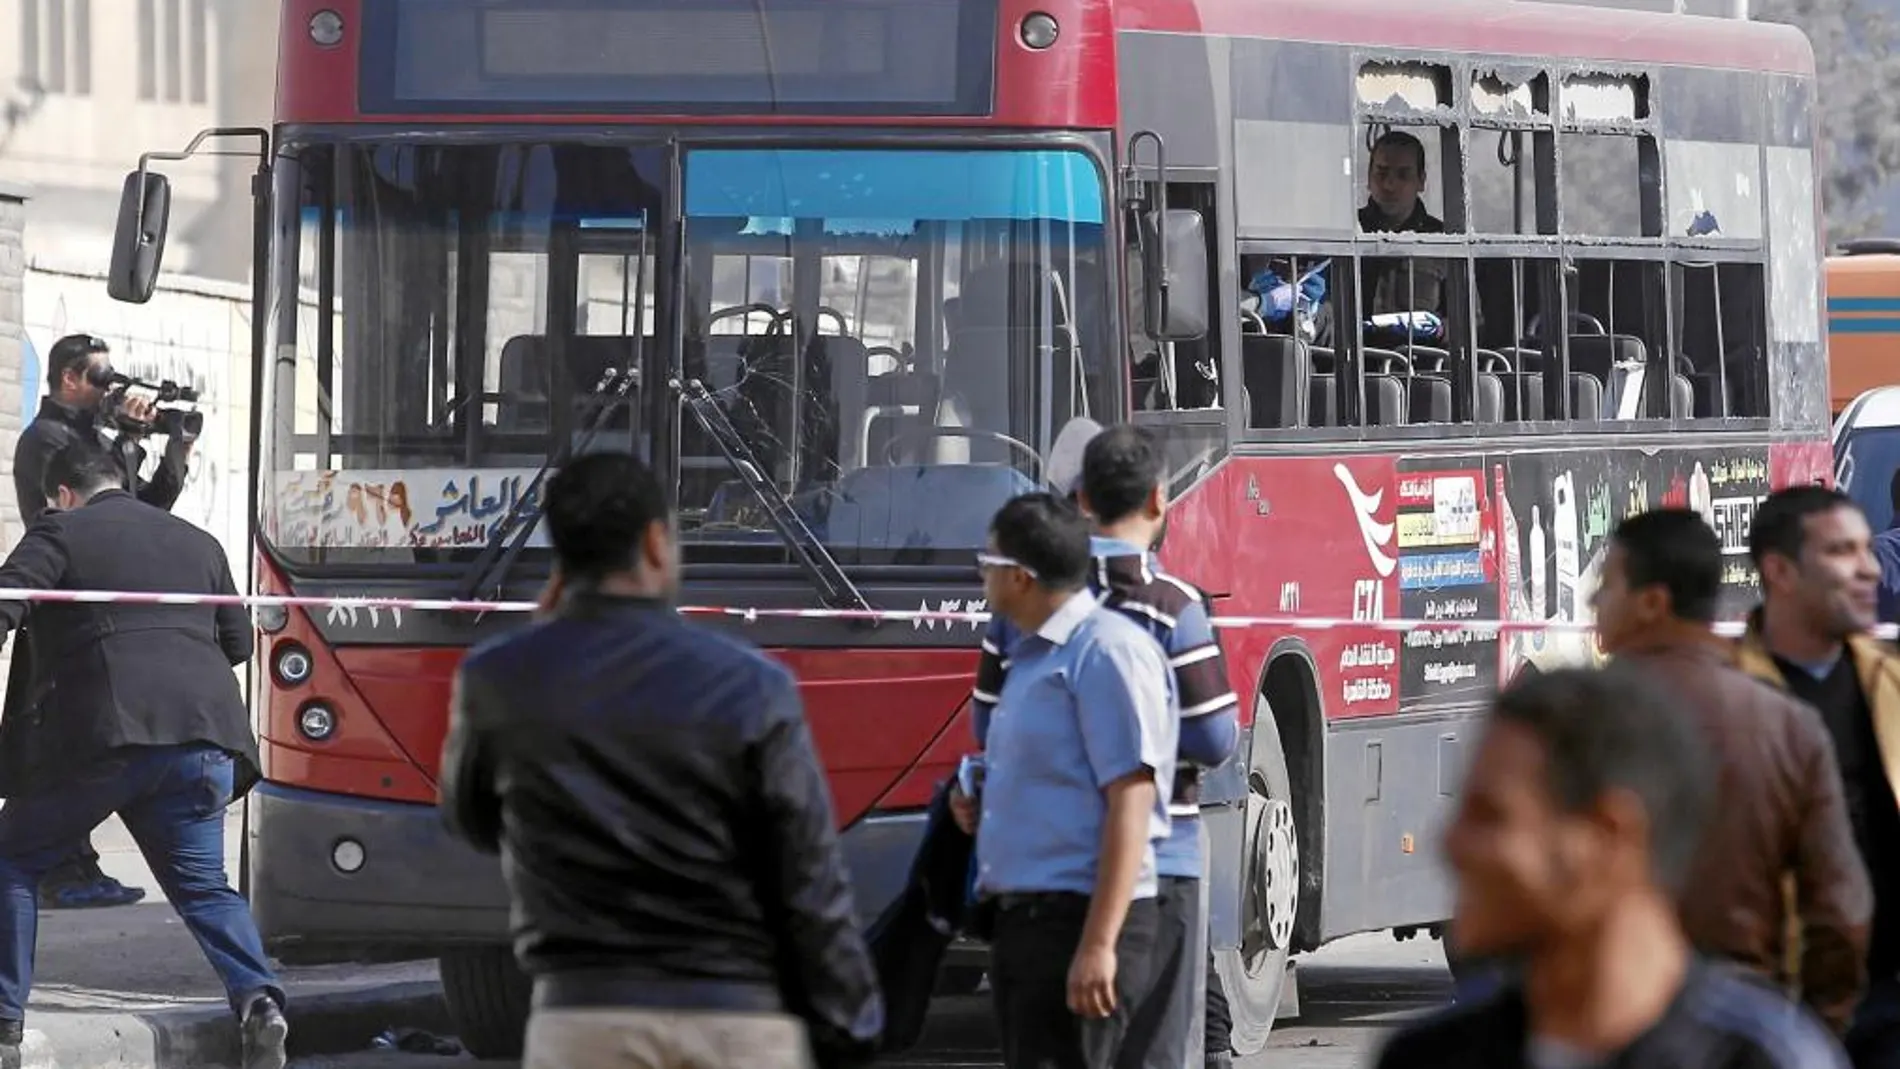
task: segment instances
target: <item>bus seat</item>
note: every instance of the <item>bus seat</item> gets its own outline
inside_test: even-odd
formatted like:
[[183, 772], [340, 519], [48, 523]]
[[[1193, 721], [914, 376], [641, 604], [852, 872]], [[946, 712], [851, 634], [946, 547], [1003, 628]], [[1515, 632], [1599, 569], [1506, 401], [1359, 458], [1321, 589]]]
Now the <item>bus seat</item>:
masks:
[[[841, 437], [856, 435], [868, 406], [869, 378], [869, 356], [867, 347], [860, 339], [844, 335], [821, 334], [812, 338], [810, 343], [814, 351], [807, 363], [807, 370], [824, 368], [828, 363], [830, 381], [820, 388], [828, 388], [838, 431]], [[838, 443], [832, 455], [841, 458], [854, 454], [855, 446]]]
[[1513, 422], [1534, 422], [1545, 419], [1544, 390], [1544, 380], [1541, 372], [1518, 371], [1499, 375], [1503, 388], [1503, 420]]
[[1445, 377], [1429, 374], [1420, 374], [1409, 379], [1409, 422], [1415, 424], [1453, 422], [1453, 391], [1451, 381]]
[[844, 472], [830, 506], [826, 526], [829, 541], [874, 550], [949, 548], [984, 544], [993, 512], [1013, 497], [1039, 489], [1031, 478], [1012, 466], [999, 465], [922, 465], [872, 466]]
[[736, 334], [716, 334], [703, 337], [702, 361], [686, 363], [687, 377], [699, 376], [707, 389], [715, 394], [734, 388], [743, 376], [746, 363], [742, 351], [750, 339], [759, 337]]
[[928, 372], [896, 372], [869, 380], [864, 422], [859, 426], [864, 438], [864, 465], [877, 465], [885, 463], [886, 450], [894, 439], [905, 433], [918, 434], [908, 442], [912, 450], [933, 446], [931, 440], [918, 433], [931, 425], [931, 418], [938, 409], [940, 390], [938, 376]]
[[497, 430], [510, 433], [545, 432], [550, 429], [548, 409], [550, 365], [543, 337], [530, 335], [511, 337], [504, 345], [498, 361], [499, 386], [504, 398], [498, 405]]
[[1397, 350], [1403, 355], [1408, 356], [1414, 370], [1418, 372], [1437, 372], [1449, 370], [1451, 354], [1447, 349], [1425, 346], [1414, 345]]
[[1569, 338], [1570, 371], [1591, 374], [1601, 383], [1613, 381], [1612, 370], [1619, 363], [1641, 365], [1646, 361], [1646, 349], [1640, 339], [1626, 335], [1576, 335]]
[[1336, 383], [1334, 373], [1314, 373], [1310, 378], [1309, 397], [1309, 427], [1330, 427], [1339, 425]]
[[1504, 399], [1505, 393], [1503, 381], [1499, 374], [1494, 372], [1480, 372], [1477, 376], [1477, 399], [1476, 418], [1477, 422], [1487, 424], [1502, 422], [1504, 418]]
[[1248, 334], [1241, 337], [1243, 383], [1251, 402], [1247, 426], [1255, 428], [1293, 428], [1305, 425], [1310, 399], [1312, 371], [1310, 356], [1304, 345], [1292, 337]]
[[[507, 340], [498, 359], [498, 378], [502, 399], [498, 402], [497, 429], [513, 432], [545, 431], [549, 428], [548, 397], [552, 388], [550, 346], [547, 335], [518, 335]], [[643, 340], [648, 353], [656, 343], [651, 336], [641, 339], [626, 335], [583, 335], [564, 338], [565, 362], [573, 397], [578, 401], [591, 396], [608, 369], [632, 369], [639, 374], [635, 361], [637, 340]], [[576, 406], [584, 420], [594, 408], [584, 402]]]
[[1540, 349], [1513, 345], [1496, 351], [1507, 358], [1513, 369], [1520, 372], [1536, 370], [1541, 368], [1545, 353]]
[[1401, 426], [1406, 424], [1408, 413], [1408, 395], [1403, 380], [1392, 374], [1369, 373], [1364, 376], [1366, 408], [1364, 424], [1370, 426]]
[[1695, 413], [1696, 393], [1693, 383], [1689, 377], [1678, 373], [1671, 376], [1672, 402], [1671, 415], [1676, 418], [1692, 417]]
[[1604, 395], [1604, 383], [1593, 375], [1573, 372], [1568, 375], [1571, 401], [1571, 419], [1580, 422], [1592, 422], [1601, 420]]

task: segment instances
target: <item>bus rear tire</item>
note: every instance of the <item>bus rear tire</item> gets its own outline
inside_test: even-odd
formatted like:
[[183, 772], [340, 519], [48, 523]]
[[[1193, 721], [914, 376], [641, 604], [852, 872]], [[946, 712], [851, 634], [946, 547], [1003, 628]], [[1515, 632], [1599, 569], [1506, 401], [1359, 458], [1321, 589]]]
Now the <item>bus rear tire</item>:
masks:
[[1241, 946], [1215, 950], [1215, 965], [1225, 991], [1232, 1020], [1231, 1045], [1235, 1054], [1250, 1055], [1264, 1048], [1281, 1004], [1294, 935], [1299, 899], [1300, 868], [1294, 802], [1285, 755], [1271, 708], [1263, 695], [1257, 701], [1251, 745], [1242, 850]]
[[532, 982], [519, 966], [509, 945], [486, 947], [456, 948], [444, 951], [438, 960], [441, 981], [448, 1012], [463, 1046], [478, 1059], [517, 1059], [523, 1052], [527, 1023], [531, 1006]]

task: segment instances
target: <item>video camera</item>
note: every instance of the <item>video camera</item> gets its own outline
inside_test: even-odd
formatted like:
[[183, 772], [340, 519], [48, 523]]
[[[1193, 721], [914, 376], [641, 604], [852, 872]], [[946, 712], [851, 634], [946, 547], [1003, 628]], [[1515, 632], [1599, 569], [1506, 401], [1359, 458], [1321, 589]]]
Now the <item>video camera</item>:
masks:
[[[199, 399], [196, 389], [167, 380], [154, 384], [135, 379], [127, 375], [95, 366], [87, 375], [93, 385], [107, 391], [102, 407], [105, 416], [121, 433], [166, 435], [185, 443], [193, 442], [202, 434], [204, 415], [194, 407]], [[156, 406], [150, 421], [140, 420], [126, 410], [128, 391], [135, 388], [154, 392]]]

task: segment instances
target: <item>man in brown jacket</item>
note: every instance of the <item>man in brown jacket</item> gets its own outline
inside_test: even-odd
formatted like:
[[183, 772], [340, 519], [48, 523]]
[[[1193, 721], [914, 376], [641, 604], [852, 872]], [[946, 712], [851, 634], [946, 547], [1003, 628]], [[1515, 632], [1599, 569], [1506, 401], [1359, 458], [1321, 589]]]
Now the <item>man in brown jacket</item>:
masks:
[[[1861, 995], [1873, 894], [1852, 834], [1833, 745], [1816, 711], [1735, 668], [1728, 646], [1711, 631], [1721, 587], [1721, 547], [1717, 535], [1692, 511], [1666, 508], [1626, 519], [1612, 535], [1594, 605], [1600, 642], [1616, 660], [1646, 668], [1684, 699], [1716, 759], [1718, 778], [1714, 815], [1690, 871], [1682, 912], [1685, 931], [1699, 950], [1789, 987], [1839, 1034], [1846, 1032]], [[1798, 976], [1788, 976], [1789, 908], [1783, 876], [1791, 876], [1798, 891], [1801, 931]]]
[[1764, 598], [1739, 646], [1740, 664], [1754, 675], [1782, 687], [1816, 709], [1833, 738], [1855, 840], [1873, 881], [1874, 915], [1867, 957], [1868, 988], [1844, 1043], [1857, 1069], [1900, 1069], [1900, 807], [1894, 792], [1900, 781], [1900, 657], [1868, 633], [1876, 622], [1879, 567], [1871, 548], [1872, 532], [1864, 515], [1850, 497], [1824, 486], [1796, 486], [1776, 492], [1762, 502], [1751, 522], [1750, 551], [1761, 577]]

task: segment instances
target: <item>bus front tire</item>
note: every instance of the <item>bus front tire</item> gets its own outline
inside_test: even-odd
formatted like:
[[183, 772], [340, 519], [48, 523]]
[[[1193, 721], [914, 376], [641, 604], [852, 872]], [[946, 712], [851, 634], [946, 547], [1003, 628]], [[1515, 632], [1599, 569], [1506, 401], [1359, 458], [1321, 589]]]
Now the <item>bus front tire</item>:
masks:
[[532, 982], [520, 968], [510, 946], [456, 948], [444, 951], [438, 961], [446, 1008], [464, 1048], [479, 1059], [517, 1058], [522, 1055], [532, 995]]
[[1232, 1021], [1231, 1047], [1239, 1055], [1253, 1054], [1265, 1046], [1281, 1004], [1297, 917], [1300, 875], [1298, 841], [1290, 777], [1281, 740], [1271, 708], [1263, 695], [1257, 702], [1251, 746], [1242, 849], [1241, 942], [1238, 947], [1215, 950], [1215, 965], [1227, 997]]

